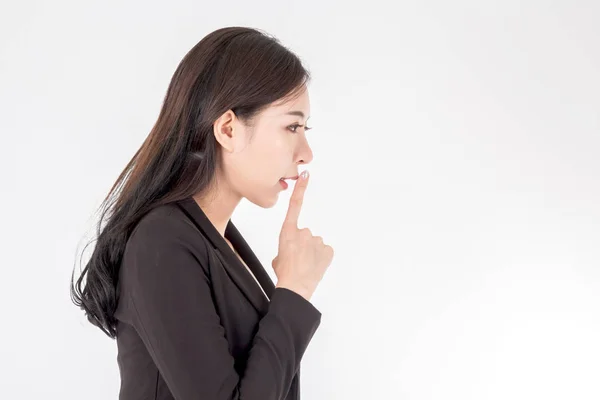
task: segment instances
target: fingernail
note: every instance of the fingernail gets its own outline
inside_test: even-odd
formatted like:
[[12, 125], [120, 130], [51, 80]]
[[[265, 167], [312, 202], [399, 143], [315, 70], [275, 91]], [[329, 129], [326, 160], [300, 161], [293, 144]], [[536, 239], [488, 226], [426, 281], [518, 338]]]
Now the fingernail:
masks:
[[308, 178], [309, 172], [308, 174], [308, 170], [305, 170], [299, 175], [304, 179]]

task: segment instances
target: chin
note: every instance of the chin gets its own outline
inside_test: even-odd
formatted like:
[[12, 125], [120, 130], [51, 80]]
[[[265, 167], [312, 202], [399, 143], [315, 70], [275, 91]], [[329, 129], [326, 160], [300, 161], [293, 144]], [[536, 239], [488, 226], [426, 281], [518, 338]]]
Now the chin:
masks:
[[262, 197], [253, 197], [255, 196], [250, 197], [246, 197], [247, 200], [256, 205], [262, 208], [267, 209], [271, 208], [276, 205], [277, 202], [279, 197], [279, 192], [275, 195], [270, 197], [260, 196]]

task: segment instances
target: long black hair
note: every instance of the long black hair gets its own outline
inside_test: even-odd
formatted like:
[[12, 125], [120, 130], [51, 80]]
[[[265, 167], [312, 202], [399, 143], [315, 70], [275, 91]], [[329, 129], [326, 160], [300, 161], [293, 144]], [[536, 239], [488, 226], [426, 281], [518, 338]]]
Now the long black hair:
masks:
[[259, 30], [246, 27], [225, 27], [212, 32], [200, 40], [183, 58], [173, 75], [157, 120], [150, 133], [121, 173], [101, 205], [94, 250], [76, 284], [72, 274], [70, 288], [72, 301], [86, 313], [88, 320], [112, 338], [116, 338], [116, 321], [114, 314], [118, 304], [117, 286], [121, 261], [129, 235], [141, 217], [157, 206], [185, 199], [207, 188], [213, 180], [219, 155], [219, 149], [213, 133], [213, 124], [225, 111], [232, 110], [244, 123], [250, 123], [256, 115], [273, 102], [293, 96], [310, 80], [310, 74], [297, 56], [272, 36]]

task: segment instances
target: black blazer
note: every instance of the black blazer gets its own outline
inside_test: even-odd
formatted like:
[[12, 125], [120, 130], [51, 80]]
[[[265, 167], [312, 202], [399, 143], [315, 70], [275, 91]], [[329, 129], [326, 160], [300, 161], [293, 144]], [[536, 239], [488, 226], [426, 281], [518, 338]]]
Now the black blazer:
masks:
[[157, 207], [142, 218], [128, 240], [122, 262], [118, 286], [117, 329], [117, 359], [121, 379], [119, 400], [148, 400], [152, 399], [203, 400], [239, 399], [244, 400], [300, 400], [300, 361], [320, 322], [321, 314], [308, 300], [291, 290], [275, 287], [270, 277], [233, 223], [229, 220], [225, 234], [256, 277], [270, 300], [263, 293], [257, 283], [192, 197], [182, 201]]

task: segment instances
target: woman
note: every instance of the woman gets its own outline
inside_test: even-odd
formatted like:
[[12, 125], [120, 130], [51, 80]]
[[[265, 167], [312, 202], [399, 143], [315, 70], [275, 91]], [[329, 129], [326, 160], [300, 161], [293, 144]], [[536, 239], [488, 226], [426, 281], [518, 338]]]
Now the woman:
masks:
[[[119, 399], [261, 399], [300, 399], [300, 361], [320, 322], [321, 314], [309, 300], [332, 260], [334, 250], [307, 229], [298, 229], [297, 221], [309, 175], [298, 174], [298, 168], [313, 158], [306, 136], [306, 120], [310, 114], [307, 84], [310, 77], [298, 58], [275, 39], [251, 28], [229, 27], [213, 31], [192, 48], [175, 71], [156, 124], [105, 198], [94, 253], [71, 291], [74, 302], [86, 312], [88, 320], [116, 340], [121, 380]], [[296, 181], [280, 236], [278, 252], [272, 263], [278, 281], [275, 285], [230, 218], [242, 197], [263, 208], [272, 207], [289, 179]]]

